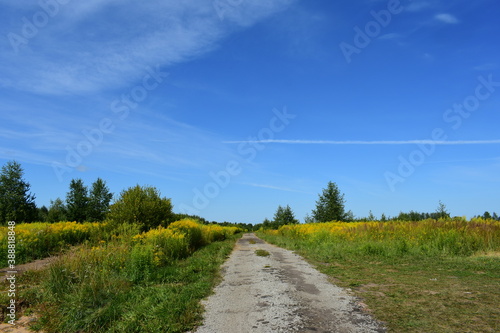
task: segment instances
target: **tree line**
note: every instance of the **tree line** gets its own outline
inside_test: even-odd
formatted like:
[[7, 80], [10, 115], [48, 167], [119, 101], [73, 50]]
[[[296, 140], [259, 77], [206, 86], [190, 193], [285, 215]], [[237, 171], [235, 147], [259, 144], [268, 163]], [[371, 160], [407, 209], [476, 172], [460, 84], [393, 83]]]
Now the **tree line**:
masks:
[[[445, 219], [450, 218], [450, 214], [447, 210], [445, 205], [440, 201], [436, 211], [429, 213], [423, 213], [414, 211], [406, 212], [400, 212], [396, 217], [387, 217], [384, 213], [378, 220], [370, 211], [368, 217], [362, 217], [356, 218], [350, 210], [346, 211], [344, 195], [339, 189], [336, 183], [330, 181], [325, 189], [319, 194], [319, 198], [316, 202], [316, 208], [312, 210], [311, 214], [305, 217], [305, 223], [312, 223], [336, 221], [351, 222], [374, 221], [419, 221], [429, 219]], [[279, 205], [272, 220], [266, 219], [261, 223], [254, 226], [255, 231], [260, 228], [269, 229], [276, 229], [283, 225], [300, 223], [289, 205], [283, 207]], [[475, 216], [490, 219], [500, 220], [500, 217], [495, 213], [484, 212], [484, 214]]]
[[194, 219], [206, 224], [213, 223], [228, 226], [237, 226], [248, 230], [252, 230], [252, 224], [247, 224], [226, 222], [220, 223], [214, 221], [210, 222], [200, 216], [174, 213], [171, 199], [162, 196], [159, 190], [155, 187], [137, 185], [124, 190], [112, 202], [114, 196], [103, 179], [98, 178], [88, 188], [81, 179], [70, 180], [69, 189], [64, 200], [60, 198], [52, 199], [49, 207], [43, 206], [37, 207], [35, 203], [35, 196], [30, 189], [30, 185], [24, 178], [24, 172], [20, 164], [15, 161], [9, 161], [0, 169], [0, 225], [5, 225], [8, 221], [25, 222], [56, 222], [65, 221], [88, 222], [100, 222], [105, 220], [111, 223], [118, 224], [129, 223], [139, 225], [143, 231], [162, 225], [166, 226], [172, 222], [186, 218]]
[[20, 164], [14, 161], [9, 161], [2, 168], [0, 174], [0, 222], [4, 225], [7, 221], [26, 222], [48, 222], [71, 221], [83, 222], [86, 221], [92, 222], [103, 221], [108, 213], [111, 200], [113, 196], [106, 184], [100, 177], [92, 183], [90, 188], [86, 187], [81, 179], [72, 179], [69, 185], [69, 190], [64, 201], [59, 198], [52, 200], [49, 207], [43, 206], [38, 208], [35, 203], [35, 196], [30, 190], [30, 184], [23, 177], [24, 172]]
[[[214, 221], [210, 222], [201, 217], [174, 213], [170, 198], [162, 197], [159, 190], [154, 187], [137, 185], [122, 191], [111, 205], [113, 196], [104, 180], [98, 178], [88, 188], [80, 178], [71, 180], [65, 200], [58, 198], [52, 200], [49, 207], [43, 206], [38, 208], [35, 203], [35, 196], [30, 190], [30, 185], [24, 178], [24, 172], [20, 164], [15, 161], [9, 161], [0, 169], [0, 224], [5, 225], [8, 221], [25, 222], [57, 222], [61, 221], [94, 222], [109, 220], [118, 223], [137, 223], [145, 230], [160, 225], [167, 225], [171, 222], [184, 218], [193, 218], [203, 223], [219, 223]], [[377, 220], [370, 211], [369, 216], [364, 218], [355, 218], [353, 212], [345, 210], [345, 200], [336, 183], [330, 181], [320, 194], [315, 207], [310, 214], [305, 217], [305, 223], [337, 221], [370, 221]], [[290, 206], [278, 206], [272, 220], [266, 219], [260, 224], [253, 226], [249, 224], [236, 224], [241, 227], [248, 230], [261, 228], [274, 229], [287, 224], [295, 224], [299, 222]], [[416, 221], [432, 218], [437, 219], [451, 217], [445, 206], [440, 200], [437, 210], [431, 213], [422, 213], [411, 211], [391, 218], [382, 214], [380, 221], [398, 220], [403, 221]], [[486, 212], [479, 217], [500, 220], [499, 216], [495, 213]], [[225, 222], [218, 224], [227, 225], [235, 225], [236, 223]]]

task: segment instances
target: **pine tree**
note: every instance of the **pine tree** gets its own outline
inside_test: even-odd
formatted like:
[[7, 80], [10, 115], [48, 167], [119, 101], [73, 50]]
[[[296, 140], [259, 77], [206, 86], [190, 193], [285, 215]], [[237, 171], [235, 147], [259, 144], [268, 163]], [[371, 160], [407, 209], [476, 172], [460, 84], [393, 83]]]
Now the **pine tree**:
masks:
[[87, 221], [103, 221], [105, 217], [109, 210], [110, 202], [113, 196], [106, 184], [101, 178], [98, 178], [92, 185], [89, 195], [88, 212]]
[[38, 216], [38, 212], [34, 201], [36, 196], [30, 192], [30, 184], [23, 179], [24, 172], [20, 164], [15, 161], [8, 161], [2, 168], [0, 174], [0, 223], [4, 224], [9, 221], [22, 222], [33, 222]]
[[268, 218], [265, 218], [262, 224], [262, 227], [265, 229], [271, 229], [273, 224], [272, 223]]
[[436, 217], [436, 219], [442, 218], [443, 219], [449, 218], [450, 216], [449, 212], [447, 210], [445, 205], [440, 201], [439, 200], [439, 204], [437, 208], [435, 213]]
[[47, 222], [48, 210], [48, 209], [44, 204], [42, 207], [38, 208], [38, 216], [36, 220], [42, 222]]
[[88, 205], [89, 201], [87, 188], [81, 179], [73, 179], [70, 183], [70, 190], [67, 194], [66, 200], [67, 218], [71, 221], [83, 222], [87, 220]]
[[327, 188], [325, 188], [316, 203], [316, 209], [312, 211], [312, 215], [315, 221], [319, 222], [340, 221], [345, 221], [348, 217], [345, 211], [344, 202], [345, 204], [344, 196], [339, 190], [337, 185], [333, 182], [329, 182]]
[[295, 217], [293, 212], [289, 205], [285, 207], [279, 206], [274, 216], [273, 227], [278, 228], [283, 225], [294, 224], [300, 223], [299, 222]]

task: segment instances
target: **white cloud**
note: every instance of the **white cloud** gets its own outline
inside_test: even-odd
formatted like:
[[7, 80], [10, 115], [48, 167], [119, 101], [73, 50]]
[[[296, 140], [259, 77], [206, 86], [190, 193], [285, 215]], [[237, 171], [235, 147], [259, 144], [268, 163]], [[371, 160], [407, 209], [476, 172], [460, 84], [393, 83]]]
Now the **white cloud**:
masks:
[[414, 1], [408, 5], [405, 5], [405, 10], [409, 12], [419, 12], [428, 8], [431, 7], [431, 4], [427, 2], [421, 1], [422, 2]]
[[[150, 1], [144, 2], [109, 0], [94, 0], [82, 2], [71, 2], [61, 7], [56, 15], [50, 18], [46, 25], [39, 28], [36, 35], [27, 39], [26, 47], [20, 46], [20, 50], [17, 54], [11, 44], [4, 39], [0, 53], [0, 69], [1, 85], [17, 89], [44, 94], [87, 93], [124, 86], [135, 80], [141, 79], [146, 67], [159, 65], [163, 67], [189, 60], [211, 50], [228, 34], [242, 26], [249, 26], [279, 10], [283, 9], [296, 0], [273, 0], [243, 1], [240, 5], [228, 6], [215, 10], [212, 1], [196, 0]], [[19, 20], [9, 20], [2, 29], [22, 36], [22, 17], [31, 17], [42, 8], [26, 7], [24, 11], [17, 10], [9, 15], [19, 15]]]
[[456, 17], [450, 14], [446, 13], [441, 13], [443, 14], [439, 14], [435, 15], [435, 19], [448, 24], [456, 24], [460, 22]]
[[395, 39], [401, 37], [401, 35], [397, 33], [389, 33], [382, 35], [379, 37], [378, 38], [382, 40], [388, 40]]

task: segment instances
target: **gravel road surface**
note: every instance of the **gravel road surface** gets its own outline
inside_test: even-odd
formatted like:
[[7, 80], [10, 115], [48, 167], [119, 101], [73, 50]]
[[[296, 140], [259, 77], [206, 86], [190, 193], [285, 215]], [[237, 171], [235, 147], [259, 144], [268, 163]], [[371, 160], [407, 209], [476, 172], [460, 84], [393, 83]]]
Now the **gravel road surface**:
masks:
[[[320, 273], [299, 256], [289, 251], [264, 242], [253, 234], [245, 234], [237, 243], [233, 252], [222, 268], [223, 280], [215, 289], [215, 293], [203, 302], [206, 310], [204, 324], [195, 333], [235, 333], [284, 332], [343, 332], [386, 332], [385, 328], [362, 309], [357, 300], [345, 290], [330, 283], [325, 275]], [[269, 252], [270, 256], [257, 256], [255, 251], [261, 249]]]

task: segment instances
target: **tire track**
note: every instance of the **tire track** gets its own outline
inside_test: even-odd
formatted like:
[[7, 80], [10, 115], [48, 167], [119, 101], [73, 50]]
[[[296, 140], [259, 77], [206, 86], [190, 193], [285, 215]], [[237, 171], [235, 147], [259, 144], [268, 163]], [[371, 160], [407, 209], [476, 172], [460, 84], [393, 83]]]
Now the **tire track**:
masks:
[[[223, 282], [215, 288], [215, 293], [203, 302], [206, 310], [204, 324], [195, 333], [209, 333], [312, 332], [344, 333], [351, 332], [386, 332], [385, 328], [362, 309], [355, 298], [345, 290], [330, 283], [325, 275], [316, 270], [302, 258], [292, 252], [264, 242], [253, 234], [245, 234], [237, 243], [230, 257], [222, 268]], [[255, 255], [257, 248], [267, 251], [271, 254], [265, 257]]]

